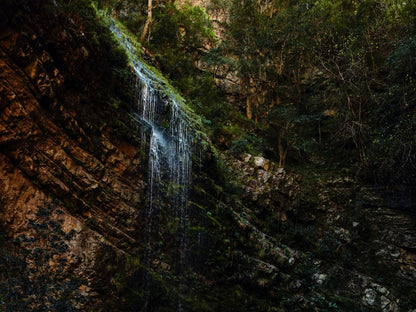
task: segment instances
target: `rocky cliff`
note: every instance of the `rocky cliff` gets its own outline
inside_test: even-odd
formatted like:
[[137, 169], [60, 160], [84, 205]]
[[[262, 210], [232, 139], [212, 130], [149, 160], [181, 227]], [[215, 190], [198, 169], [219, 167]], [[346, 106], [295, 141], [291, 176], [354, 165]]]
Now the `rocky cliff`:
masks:
[[[79, 283], [79, 291], [83, 296], [96, 297], [98, 288], [91, 285], [99, 280], [100, 288], [110, 284], [108, 272], [111, 268], [110, 264], [125, 260], [124, 252], [141, 244], [142, 231], [139, 222], [142, 217], [140, 208], [144, 188], [142, 164], [143, 157], [138, 147], [138, 135], [133, 131], [127, 134], [123, 130], [129, 123], [126, 107], [118, 107], [118, 102], [129, 97], [113, 82], [121, 79], [120, 74], [115, 72], [123, 62], [123, 58], [118, 56], [116, 51], [105, 51], [104, 39], [92, 44], [84, 33], [88, 29], [80, 27], [69, 15], [57, 15], [53, 6], [49, 9], [40, 3], [12, 3], [1, 12], [2, 25], [1, 30], [0, 145], [1, 197], [2, 223], [5, 234], [19, 258], [20, 249], [27, 249], [29, 260], [27, 271], [29, 281], [40, 282], [34, 277], [41, 269], [31, 270], [33, 264], [45, 266], [43, 275], [58, 274], [58, 265], [82, 277]], [[39, 264], [35, 254], [37, 247], [50, 253], [47, 263]], [[50, 305], [53, 298], [37, 301], [44, 306]], [[23, 289], [15, 289], [24, 298], [31, 296]], [[57, 231], [55, 236], [50, 233], [44, 237], [40, 237], [39, 231], [53, 232]], [[62, 241], [62, 249], [57, 250], [55, 245]], [[46, 208], [50, 210], [47, 214], [41, 215]], [[13, 275], [5, 277], [9, 282]], [[28, 302], [28, 310], [33, 307]]]

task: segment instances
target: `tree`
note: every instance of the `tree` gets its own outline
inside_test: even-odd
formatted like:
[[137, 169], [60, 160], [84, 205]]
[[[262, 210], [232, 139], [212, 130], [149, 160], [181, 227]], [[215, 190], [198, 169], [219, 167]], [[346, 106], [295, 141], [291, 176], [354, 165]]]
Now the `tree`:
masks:
[[147, 11], [147, 17], [142, 33], [140, 37], [140, 41], [143, 42], [145, 39], [148, 32], [149, 32], [149, 28], [152, 22], [152, 16], [153, 4], [152, 0], [148, 0]]

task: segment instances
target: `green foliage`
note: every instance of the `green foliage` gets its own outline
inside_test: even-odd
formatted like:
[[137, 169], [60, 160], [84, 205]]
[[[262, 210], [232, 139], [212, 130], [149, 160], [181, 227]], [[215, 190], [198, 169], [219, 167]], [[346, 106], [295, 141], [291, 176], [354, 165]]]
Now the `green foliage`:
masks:
[[[210, 21], [205, 11], [200, 8], [186, 5], [179, 9], [175, 4], [170, 3], [165, 6], [156, 8], [155, 14], [155, 20], [153, 23], [149, 43], [149, 48], [155, 53], [157, 58], [161, 65], [163, 71], [180, 91], [187, 97], [199, 104], [195, 108], [204, 107], [199, 113], [208, 113], [209, 108], [215, 105], [219, 102], [214, 80], [211, 74], [198, 68], [196, 64], [202, 61], [207, 52], [207, 48], [215, 43], [216, 38], [211, 26]], [[210, 121], [212, 114], [206, 116]]]
[[[374, 134], [372, 143], [369, 150], [371, 175], [378, 183], [385, 184], [392, 186], [399, 186], [406, 187], [411, 189], [416, 180], [414, 170], [416, 167], [416, 153], [414, 152], [416, 147], [415, 135], [416, 127], [416, 95], [415, 82], [416, 58], [415, 49], [416, 45], [415, 34], [416, 33], [412, 32], [408, 35], [396, 40], [392, 45], [392, 48], [386, 62], [389, 68], [388, 86], [380, 96], [380, 100], [379, 107], [375, 108], [375, 116], [374, 124], [378, 127]], [[403, 25], [406, 29], [409, 25]]]
[[247, 153], [255, 155], [261, 154], [264, 143], [263, 138], [260, 137], [252, 133], [251, 134], [247, 134], [237, 139], [232, 141], [230, 145], [229, 151], [236, 156], [240, 155], [243, 153]]
[[[285, 137], [283, 145], [287, 147], [296, 142], [288, 156], [296, 159], [296, 150], [303, 154], [314, 153], [314, 144], [338, 149], [357, 150], [363, 165], [374, 162], [386, 171], [386, 176], [398, 171], [397, 181], [401, 173], [410, 171], [414, 157], [412, 145], [414, 106], [413, 74], [415, 70], [414, 39], [415, 20], [411, 17], [416, 7], [413, 1], [401, 3], [394, 1], [321, 1], [313, 3], [306, 1], [275, 1], [268, 4], [252, 0], [231, 2], [228, 9], [230, 18], [225, 29], [225, 37], [217, 49], [211, 51], [208, 58], [210, 67], [221, 66], [230, 72], [235, 72], [241, 80], [241, 98], [249, 104], [254, 118], [266, 127], [263, 135], [267, 138], [265, 149], [272, 151], [276, 158], [282, 158], [282, 153], [277, 153], [277, 143], [274, 139], [280, 133]], [[287, 120], [285, 110], [294, 111], [291, 121]], [[242, 147], [246, 142], [236, 142], [235, 148], [243, 151]], [[399, 169], [404, 163], [409, 168], [404, 170]], [[397, 143], [387, 147], [388, 141]]]
[[[153, 12], [153, 17], [148, 37], [146, 41], [142, 43], [155, 57], [163, 73], [181, 92], [189, 101], [198, 114], [204, 115], [205, 124], [209, 127], [214, 127], [221, 121], [227, 119], [227, 108], [216, 87], [214, 76], [208, 71], [202, 69], [198, 64], [204, 62], [209, 48], [215, 45], [217, 39], [214, 33], [209, 17], [203, 9], [197, 6], [184, 5], [180, 7], [173, 2], [167, 1], [156, 2]], [[143, 4], [132, 4], [126, 7], [132, 14], [121, 14], [121, 20], [133, 34], [140, 34], [140, 23], [144, 23]]]

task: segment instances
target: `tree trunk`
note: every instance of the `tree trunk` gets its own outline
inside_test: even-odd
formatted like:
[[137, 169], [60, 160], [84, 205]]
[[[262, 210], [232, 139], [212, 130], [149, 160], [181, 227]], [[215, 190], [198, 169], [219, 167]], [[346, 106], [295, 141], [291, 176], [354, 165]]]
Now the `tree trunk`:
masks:
[[149, 30], [150, 25], [152, 21], [152, 11], [153, 7], [152, 0], [148, 0], [148, 4], [147, 19], [144, 26], [143, 31], [140, 38], [141, 42], [143, 42], [144, 41]]
[[253, 119], [252, 118], [252, 107], [251, 102], [250, 95], [248, 95], [246, 101], [246, 115], [249, 120]]
[[286, 156], [286, 154], [285, 150], [283, 146], [281, 134], [279, 131], [278, 136], [278, 142], [279, 160], [279, 166], [280, 168], [284, 168]]

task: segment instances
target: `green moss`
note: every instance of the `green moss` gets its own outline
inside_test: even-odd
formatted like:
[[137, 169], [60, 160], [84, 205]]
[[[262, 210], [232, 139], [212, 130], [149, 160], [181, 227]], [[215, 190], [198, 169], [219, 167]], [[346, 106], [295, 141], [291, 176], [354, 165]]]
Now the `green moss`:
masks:
[[[152, 81], [157, 89], [179, 104], [191, 128], [195, 129], [199, 138], [204, 138], [208, 137], [204, 134], [201, 117], [195, 113], [191, 107], [187, 105], [185, 100], [162, 73], [155, 67], [149, 64], [143, 60], [143, 50], [141, 45], [133, 34], [120, 22], [116, 20], [113, 20], [105, 10], [100, 10], [94, 5], [92, 5], [95, 11], [100, 18], [100, 22], [108, 27], [114, 25], [121, 30], [122, 34], [129, 42], [133, 48], [134, 52], [134, 58], [128, 53], [123, 53], [128, 55], [130, 63], [134, 61], [136, 57], [145, 67], [152, 78]], [[121, 47], [120, 39], [113, 35], [113, 40], [118, 43], [119, 47]]]

